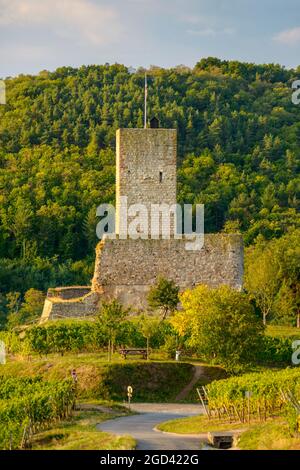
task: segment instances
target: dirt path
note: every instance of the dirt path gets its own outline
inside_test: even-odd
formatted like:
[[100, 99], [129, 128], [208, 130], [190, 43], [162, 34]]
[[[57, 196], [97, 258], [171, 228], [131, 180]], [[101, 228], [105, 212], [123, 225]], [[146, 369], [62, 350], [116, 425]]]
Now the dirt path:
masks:
[[189, 384], [186, 385], [177, 396], [175, 400], [178, 401], [184, 400], [188, 395], [193, 388], [204, 373], [204, 369], [202, 366], [196, 365], [194, 366], [195, 370], [194, 375], [192, 379]]

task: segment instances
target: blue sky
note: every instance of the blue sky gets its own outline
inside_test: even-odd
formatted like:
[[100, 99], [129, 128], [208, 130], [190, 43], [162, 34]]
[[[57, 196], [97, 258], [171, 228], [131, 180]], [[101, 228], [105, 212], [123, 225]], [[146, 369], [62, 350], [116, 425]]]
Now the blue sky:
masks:
[[12, 76], [21, 73], [36, 73], [44, 69], [51, 70], [64, 65], [79, 66], [83, 64], [122, 63], [132, 67], [155, 65], [167, 67], [183, 64], [193, 66], [201, 57], [214, 56], [224, 59], [234, 59], [257, 63], [276, 62], [291, 68], [300, 64], [300, 0], [0, 0], [0, 77]]

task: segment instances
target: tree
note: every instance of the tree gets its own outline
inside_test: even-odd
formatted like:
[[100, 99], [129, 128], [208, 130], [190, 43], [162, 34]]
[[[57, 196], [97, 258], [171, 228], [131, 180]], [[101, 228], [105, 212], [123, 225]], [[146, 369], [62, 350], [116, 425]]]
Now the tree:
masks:
[[[300, 326], [299, 317], [297, 310], [297, 302], [295, 302], [295, 296], [293, 291], [291, 287], [290, 287], [284, 283], [280, 288], [276, 297], [274, 304], [274, 309], [276, 313], [276, 318], [284, 323], [289, 323], [294, 320], [296, 311], [297, 312], [296, 325], [299, 329]], [[300, 292], [297, 294], [300, 295]], [[299, 311], [299, 305], [298, 308]]]
[[148, 294], [148, 303], [151, 309], [161, 309], [163, 313], [162, 319], [165, 319], [169, 313], [174, 312], [176, 308], [179, 301], [179, 288], [173, 280], [169, 281], [163, 277], [159, 277], [156, 284], [150, 290]]
[[108, 341], [108, 361], [111, 361], [114, 343], [117, 333], [126, 317], [128, 314], [129, 310], [124, 308], [116, 299], [109, 302], [103, 302], [100, 313], [98, 317], [98, 321], [103, 327], [107, 335]]
[[277, 313], [282, 316], [290, 316], [298, 328], [300, 328], [300, 250], [299, 246], [300, 236], [300, 229], [291, 231], [279, 239], [269, 242], [270, 248], [274, 253], [278, 261], [279, 269], [277, 275], [281, 286], [277, 296]]
[[16, 324], [17, 320], [17, 316], [21, 306], [21, 294], [18, 292], [9, 292], [6, 296], [6, 307], [8, 315], [7, 316], [8, 327], [12, 327]]
[[279, 267], [272, 251], [263, 243], [258, 242], [255, 246], [250, 248], [247, 253], [245, 267], [245, 277], [244, 283], [246, 289], [255, 301], [261, 311], [264, 325], [266, 325], [268, 316], [272, 311], [279, 286], [278, 278], [277, 276]]
[[[31, 288], [26, 292], [24, 297], [24, 301], [21, 305], [21, 308], [14, 312], [13, 310], [8, 316], [8, 327], [11, 328], [37, 320], [40, 316], [42, 312], [45, 298], [44, 292]], [[11, 298], [11, 302], [14, 306], [18, 304], [18, 297], [16, 292], [15, 296]]]
[[275, 320], [283, 322], [292, 322], [300, 328], [300, 252], [299, 247], [300, 229], [289, 232], [285, 235], [278, 239], [267, 241], [259, 237], [256, 244], [246, 250], [245, 263], [245, 286], [256, 303], [262, 312], [265, 324], [270, 313]]
[[149, 344], [151, 339], [157, 332], [159, 328], [160, 323], [159, 319], [155, 318], [156, 317], [147, 316], [147, 317], [143, 315], [140, 320], [140, 328], [139, 328], [144, 338], [146, 338], [147, 344], [147, 361], [149, 358]]
[[264, 329], [262, 322], [256, 315], [247, 295], [224, 285], [218, 288], [211, 289], [205, 285], [200, 285], [193, 289], [185, 291], [180, 297], [183, 309], [177, 313], [171, 318], [171, 322], [180, 336], [187, 336], [187, 343], [206, 359], [216, 361], [221, 364], [228, 370], [234, 370], [255, 360], [256, 356], [256, 351], [260, 348]]

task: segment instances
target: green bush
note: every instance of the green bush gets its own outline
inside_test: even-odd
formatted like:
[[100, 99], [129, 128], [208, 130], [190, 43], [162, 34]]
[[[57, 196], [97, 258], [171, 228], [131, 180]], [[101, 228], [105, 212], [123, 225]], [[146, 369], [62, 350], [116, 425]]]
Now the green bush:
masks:
[[[50, 322], [44, 325], [35, 326], [27, 330], [25, 340], [21, 341], [15, 333], [6, 333], [5, 336], [9, 339], [8, 343], [10, 348], [21, 352], [26, 340], [29, 349], [41, 355], [47, 355], [48, 353], [85, 352], [100, 350], [107, 347], [108, 339], [108, 332], [104, 325], [99, 321], [81, 321], [70, 320], [66, 321], [60, 321]], [[116, 347], [124, 346], [131, 347], [142, 348], [146, 347], [146, 340], [141, 331], [140, 317], [132, 318], [122, 322], [118, 328], [114, 343]], [[150, 341], [150, 347], [157, 349], [164, 345], [166, 340], [174, 334], [173, 328], [168, 321], [162, 321], [158, 330], [153, 336]]]
[[257, 361], [262, 363], [277, 364], [291, 364], [291, 359], [293, 351], [292, 348], [292, 339], [288, 338], [279, 338], [268, 336], [264, 336], [262, 342], [261, 347], [257, 351]]

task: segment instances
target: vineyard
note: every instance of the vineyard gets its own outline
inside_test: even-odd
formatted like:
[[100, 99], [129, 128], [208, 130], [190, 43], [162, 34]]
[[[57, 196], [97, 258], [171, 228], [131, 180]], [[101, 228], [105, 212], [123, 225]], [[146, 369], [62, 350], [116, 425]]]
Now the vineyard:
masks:
[[231, 422], [246, 422], [252, 420], [264, 421], [269, 417], [275, 416], [289, 409], [289, 404], [286, 396], [293, 397], [296, 402], [299, 403], [300, 393], [300, 369], [284, 369], [286, 370], [276, 372], [271, 370], [267, 372], [246, 374], [242, 376], [233, 377], [225, 380], [214, 381], [205, 388], [202, 399], [205, 405], [207, 416], [211, 419], [228, 420]]
[[[50, 354], [59, 354], [106, 351], [108, 346], [109, 340], [108, 332], [103, 323], [96, 321], [69, 321], [57, 321], [44, 325], [34, 326], [28, 329], [21, 335], [14, 331], [0, 331], [0, 341], [4, 342], [7, 354], [15, 354], [25, 356], [32, 354], [37, 354], [41, 357]], [[256, 362], [262, 364], [290, 365], [292, 352], [290, 338], [278, 338], [265, 335], [260, 346], [256, 351]], [[144, 334], [142, 316], [137, 318], [123, 321], [117, 328], [114, 343], [117, 348], [125, 346], [136, 348], [146, 348], [146, 338]], [[176, 346], [176, 332], [169, 321], [164, 320], [150, 338], [149, 342], [151, 349], [160, 349], [174, 357]], [[194, 351], [184, 344], [186, 354], [193, 354]]]
[[30, 446], [30, 439], [33, 434], [45, 428], [54, 422], [69, 415], [74, 403], [75, 393], [72, 381], [52, 382], [43, 381], [40, 377], [30, 378], [0, 377], [0, 449], [5, 450], [20, 449]]

